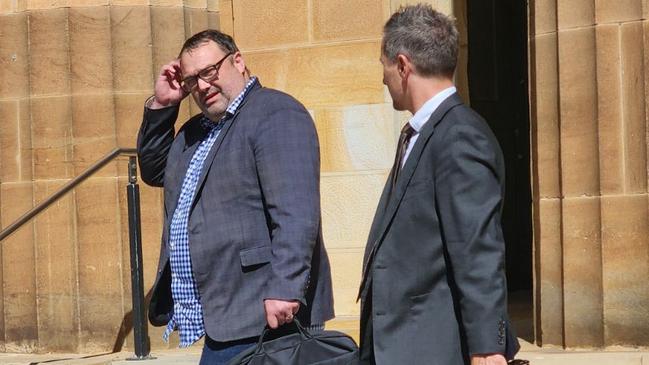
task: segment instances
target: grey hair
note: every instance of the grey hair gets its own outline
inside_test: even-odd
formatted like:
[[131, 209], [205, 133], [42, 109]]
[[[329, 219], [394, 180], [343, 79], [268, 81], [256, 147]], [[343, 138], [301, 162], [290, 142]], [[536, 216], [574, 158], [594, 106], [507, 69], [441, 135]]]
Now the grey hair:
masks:
[[458, 47], [458, 32], [453, 19], [435, 10], [429, 4], [420, 4], [411, 6], [402, 7], [394, 13], [386, 23], [383, 30], [382, 52], [386, 59], [393, 63], [397, 60], [398, 53], [408, 56], [418, 72], [425, 76], [441, 76], [452, 77], [457, 63]]

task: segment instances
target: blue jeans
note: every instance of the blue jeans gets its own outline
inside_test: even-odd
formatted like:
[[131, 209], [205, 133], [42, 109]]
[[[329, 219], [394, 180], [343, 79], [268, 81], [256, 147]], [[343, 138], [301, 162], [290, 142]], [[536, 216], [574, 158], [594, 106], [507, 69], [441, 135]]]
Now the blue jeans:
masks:
[[213, 340], [206, 335], [199, 365], [225, 365], [232, 359], [248, 348], [255, 345], [258, 341], [258, 337], [254, 337], [232, 341], [224, 342], [218, 342]]

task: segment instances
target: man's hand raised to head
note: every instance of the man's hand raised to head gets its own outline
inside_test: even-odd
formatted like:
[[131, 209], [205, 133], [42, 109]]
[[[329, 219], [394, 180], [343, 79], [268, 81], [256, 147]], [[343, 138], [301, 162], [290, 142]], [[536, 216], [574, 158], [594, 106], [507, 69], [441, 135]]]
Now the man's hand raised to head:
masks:
[[157, 109], [178, 104], [189, 94], [181, 88], [180, 83], [182, 79], [180, 68], [180, 61], [176, 59], [162, 66], [154, 86], [154, 99], [150, 106], [151, 109]]
[[471, 365], [507, 365], [507, 362], [505, 358], [502, 354], [477, 354], [471, 356]]
[[264, 306], [266, 314], [266, 319], [270, 328], [275, 329], [284, 324], [292, 322], [294, 314], [298, 312], [300, 304], [298, 301], [290, 301], [271, 299], [264, 299]]

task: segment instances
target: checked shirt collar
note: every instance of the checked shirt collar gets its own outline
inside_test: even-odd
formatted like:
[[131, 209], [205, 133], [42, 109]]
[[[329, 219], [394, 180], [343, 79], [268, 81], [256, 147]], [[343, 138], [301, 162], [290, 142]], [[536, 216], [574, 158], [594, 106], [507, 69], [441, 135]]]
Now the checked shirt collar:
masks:
[[171, 288], [174, 306], [172, 316], [163, 335], [163, 339], [166, 341], [173, 330], [179, 329], [180, 347], [185, 347], [189, 346], [201, 338], [205, 333], [203, 318], [203, 312], [199, 293], [193, 276], [188, 229], [189, 214], [196, 190], [198, 181], [206, 158], [220, 133], [225, 121], [233, 116], [243, 100], [256, 81], [256, 77], [252, 77], [248, 82], [243, 90], [228, 107], [220, 121], [216, 123], [203, 116], [200, 122], [208, 133], [194, 153], [184, 177], [178, 203], [171, 220], [169, 239], [170, 261], [172, 277]]

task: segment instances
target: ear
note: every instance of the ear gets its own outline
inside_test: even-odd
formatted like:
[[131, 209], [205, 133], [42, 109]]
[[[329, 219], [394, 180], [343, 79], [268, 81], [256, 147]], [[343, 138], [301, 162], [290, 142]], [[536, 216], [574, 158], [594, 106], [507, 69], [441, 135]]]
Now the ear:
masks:
[[243, 58], [240, 52], [238, 50], [237, 53], [236, 51], [232, 57], [233, 63], [233, 64], [237, 69], [240, 73], [244, 73], [246, 70], [245, 60]]
[[409, 59], [406, 55], [402, 54], [398, 54], [396, 60], [397, 66], [397, 70], [399, 74], [399, 76], [403, 79], [407, 79], [408, 77], [412, 71], [412, 65]]

